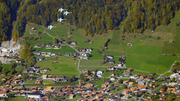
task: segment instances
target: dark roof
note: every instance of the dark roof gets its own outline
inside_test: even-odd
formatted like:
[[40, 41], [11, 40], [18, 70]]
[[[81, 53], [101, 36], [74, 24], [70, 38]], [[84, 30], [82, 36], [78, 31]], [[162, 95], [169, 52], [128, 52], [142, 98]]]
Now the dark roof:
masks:
[[41, 93], [28, 93], [28, 95], [41, 95]]
[[45, 59], [42, 57], [37, 57], [37, 59]]

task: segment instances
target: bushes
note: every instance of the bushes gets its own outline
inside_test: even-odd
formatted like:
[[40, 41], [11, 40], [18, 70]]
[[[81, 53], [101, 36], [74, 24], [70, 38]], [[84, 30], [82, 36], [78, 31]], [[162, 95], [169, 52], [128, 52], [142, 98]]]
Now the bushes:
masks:
[[108, 45], [108, 41], [109, 43], [110, 39], [106, 39], [105, 44], [104, 42], [104, 47], [107, 47]]
[[23, 36], [22, 38], [26, 40], [38, 40], [40, 38], [34, 37]]

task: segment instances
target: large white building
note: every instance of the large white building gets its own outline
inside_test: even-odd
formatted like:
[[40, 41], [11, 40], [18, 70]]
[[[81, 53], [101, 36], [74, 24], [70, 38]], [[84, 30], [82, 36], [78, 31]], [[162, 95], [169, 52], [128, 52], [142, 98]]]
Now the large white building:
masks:
[[6, 91], [0, 91], [0, 97], [8, 97], [8, 96]]
[[102, 76], [104, 72], [105, 71], [99, 70], [97, 72], [97, 76], [99, 77], [103, 77]]
[[9, 52], [9, 49], [5, 48], [1, 48], [1, 51], [4, 52]]
[[28, 93], [27, 97], [29, 98], [40, 99], [42, 98], [40, 97], [42, 97], [40, 93]]

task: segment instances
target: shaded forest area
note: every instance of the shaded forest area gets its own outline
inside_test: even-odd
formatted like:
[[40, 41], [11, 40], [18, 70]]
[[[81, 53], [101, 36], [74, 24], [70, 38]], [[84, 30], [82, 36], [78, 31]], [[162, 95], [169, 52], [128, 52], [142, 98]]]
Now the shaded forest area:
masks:
[[11, 38], [11, 35], [12, 23], [15, 19], [16, 21], [16, 11], [19, 6], [20, 0], [0, 0], [0, 9], [1, 7], [0, 12], [0, 41], [3, 41]]
[[[128, 11], [128, 15], [126, 20], [122, 23], [122, 32], [134, 32], [141, 33], [146, 29], [152, 29], [152, 30], [156, 28], [157, 26], [161, 25], [165, 25], [169, 24], [171, 19], [174, 17], [175, 13], [175, 11], [179, 10], [180, 6], [180, 0], [134, 0], [134, 2], [127, 2], [133, 0], [127, 0], [126, 6], [128, 6], [125, 8], [129, 9]], [[126, 8], [129, 7], [131, 8]]]
[[[3, 1], [5, 0], [0, 0], [1, 6], [4, 10], [0, 10], [2, 12], [0, 16], [0, 26], [1, 30], [0, 34], [1, 40], [7, 39], [8, 29], [13, 25], [12, 34], [12, 38], [16, 41], [22, 36], [25, 28], [26, 23], [29, 22], [35, 23], [39, 25], [48, 26], [51, 22], [56, 22], [59, 17], [67, 19], [67, 22], [74, 25], [78, 28], [82, 28], [86, 31], [85, 35], [93, 36], [95, 34], [101, 34], [106, 32], [109, 30], [115, 30], [121, 28], [123, 33], [128, 32], [135, 32], [142, 33], [146, 29], [154, 29], [158, 26], [162, 24], [167, 25], [174, 16], [176, 10], [179, 10], [180, 6], [180, 0], [9, 0]], [[20, 6], [18, 10], [16, 21], [12, 23], [12, 18], [11, 12], [16, 9], [19, 3]], [[68, 9], [67, 10], [72, 13], [67, 16], [64, 16], [63, 13], [58, 12], [59, 7], [60, 8]]]

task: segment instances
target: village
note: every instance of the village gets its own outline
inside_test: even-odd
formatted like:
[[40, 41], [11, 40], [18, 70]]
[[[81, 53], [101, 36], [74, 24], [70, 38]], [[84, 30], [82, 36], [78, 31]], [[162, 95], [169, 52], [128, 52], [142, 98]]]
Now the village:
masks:
[[[114, 56], [108, 54], [103, 56], [102, 64], [111, 64], [111, 66], [107, 67], [105, 71], [100, 69], [92, 70], [85, 69], [80, 71], [81, 74], [78, 76], [72, 76], [60, 75], [48, 74], [52, 70], [48, 67], [43, 67], [43, 69], [39, 66], [35, 66], [27, 68], [17, 75], [10, 78], [3, 77], [2, 80], [5, 81], [4, 85], [0, 87], [1, 91], [0, 92], [0, 98], [6, 98], [14, 96], [21, 96], [31, 101], [49, 101], [53, 99], [56, 100], [65, 100], [71, 99], [71, 100], [75, 99], [78, 101], [116, 101], [132, 99], [137, 100], [146, 101], [150, 101], [153, 99], [157, 99], [162, 100], [169, 99], [165, 96], [176, 97], [180, 97], [180, 76], [178, 71], [170, 76], [164, 75], [160, 75], [153, 72], [138, 74], [133, 73], [134, 69], [126, 67], [125, 62], [126, 58], [125, 54], [120, 57], [118, 62], [113, 61]], [[52, 57], [64, 57], [73, 58], [79, 60], [87, 60], [92, 57], [90, 53], [94, 50], [91, 48], [79, 48], [77, 53], [65, 53], [61, 54], [54, 52], [42, 52], [38, 51], [33, 53], [38, 57], [36, 57], [37, 63], [48, 59]], [[58, 42], [60, 43], [55, 45], [42, 43], [43, 44], [36, 44], [33, 48], [38, 49], [44, 47], [47, 49], [62, 49], [62, 42]], [[79, 81], [79, 85], [67, 85], [59, 87], [55, 86], [51, 86], [51, 84], [46, 85], [45, 80], [50, 80], [55, 84], [75, 82]], [[6, 50], [1, 48], [2, 53], [11, 53], [15, 52], [19, 48], [12, 50]], [[17, 64], [21, 64], [23, 60], [19, 58], [12, 60]], [[77, 42], [73, 41], [68, 44], [72, 47], [76, 46]], [[25, 78], [33, 82], [29, 83], [25, 82]], [[53, 65], [54, 64], [58, 64], [58, 61], [54, 61]], [[96, 82], [100, 80], [101, 81], [98, 85]], [[26, 88], [26, 84], [34, 86], [29, 87], [28, 85]], [[104, 76], [105, 72], [108, 76]]]
[[[78, 38], [80, 39], [73, 38], [77, 36], [71, 34], [70, 24], [69, 27], [68, 35], [60, 35], [52, 33], [49, 35], [48, 30], [41, 31], [31, 26], [27, 27], [27, 32], [21, 39], [21, 44], [14, 42], [13, 40], [4, 42], [1, 45], [0, 49], [1, 51], [0, 56], [1, 65], [7, 64], [11, 65], [15, 64], [15, 69], [20, 71], [16, 71], [13, 75], [13, 72], [7, 69], [4, 71], [9, 73], [2, 73], [0, 91], [0, 99], [15, 98], [20, 97], [26, 100], [31, 101], [128, 101], [147, 101], [162, 100], [173, 101], [174, 98], [180, 98], [180, 70], [172, 69], [177, 61], [175, 61], [169, 69], [169, 70], [164, 73], [160, 73], [158, 68], [153, 72], [146, 71], [136, 68], [135, 69], [133, 65], [129, 66], [125, 65], [129, 62], [133, 61], [137, 61], [140, 58], [135, 58], [137, 60], [133, 60], [126, 62], [127, 58], [133, 58], [131, 57], [127, 57], [124, 53], [120, 54], [116, 52], [119, 48], [113, 45], [113, 50], [108, 45], [111, 39], [109, 37], [102, 39], [100, 38], [96, 40], [92, 39], [87, 36], [86, 38], [82, 37]], [[35, 65], [27, 66], [28, 62], [20, 56], [21, 48], [22, 50], [25, 43], [27, 43], [31, 49], [35, 58]], [[124, 44], [124, 47], [129, 49], [131, 48], [138, 47], [138, 43], [128, 42]], [[129, 35], [129, 38], [135, 38], [137, 35]], [[174, 40], [169, 40], [169, 44], [173, 45]], [[124, 40], [125, 34], [120, 37]], [[96, 44], [99, 42], [97, 40], [101, 40], [100, 44]], [[140, 53], [138, 49], [137, 57]], [[54, 40], [46, 40], [50, 38]], [[159, 36], [157, 40], [161, 39]], [[172, 56], [176, 56], [173, 53]], [[114, 49], [114, 47], [118, 49]], [[163, 55], [164, 57], [167, 55]], [[65, 40], [63, 39], [68, 38]]]
[[[22, 71], [15, 75], [10, 78], [4, 77], [2, 79], [4, 83], [0, 88], [0, 97], [3, 98], [16, 97], [20, 96], [30, 101], [41, 101], [62, 100], [66, 101], [70, 100], [77, 101], [113, 101], [130, 100], [151, 101], [154, 99], [164, 100], [169, 99], [173, 99], [173, 97], [180, 97], [180, 74], [179, 76], [180, 71], [176, 71], [170, 76], [153, 72], [143, 71], [127, 67], [126, 66], [126, 60], [127, 56], [123, 55], [119, 57], [119, 61], [115, 61], [113, 55], [108, 54], [103, 56], [103, 60], [101, 62], [102, 66], [104, 64], [106, 65], [101, 69], [79, 69], [80, 61], [85, 60], [87, 61], [93, 57], [92, 52], [94, 51], [93, 48], [74, 48], [78, 45], [76, 41], [70, 41], [68, 44], [64, 41], [59, 41], [55, 44], [46, 44], [43, 42], [42, 44], [38, 43], [34, 45], [34, 49], [37, 49], [33, 52], [36, 57], [37, 64], [39, 63], [54, 59], [52, 64], [55, 65], [62, 61], [56, 61], [57, 58], [72, 58], [79, 61], [77, 68], [79, 72], [79, 76], [71, 75], [58, 75], [53, 73], [52, 71], [52, 67], [44, 67], [37, 65], [23, 69]], [[3, 64], [17, 63], [17, 68], [25, 61], [19, 56], [20, 52], [20, 45], [11, 49], [3, 47], [4, 46], [11, 47], [5, 44], [6, 45], [2, 45], [1, 50], [2, 57], [0, 58], [6, 59], [6, 63], [2, 61]], [[77, 51], [75, 53], [65, 53], [53, 52], [55, 50], [63, 50], [64, 45], [68, 46]], [[51, 52], [41, 51], [41, 47], [46, 50], [50, 50]], [[107, 47], [101, 47], [102, 51], [107, 50]], [[87, 40], [85, 43], [89, 42], [92, 43], [92, 40]], [[133, 46], [130, 42], [126, 46]], [[17, 57], [13, 59], [7, 57], [12, 57], [15, 56]], [[9, 44], [14, 43], [12, 40]], [[53, 69], [55, 69], [59, 67], [54, 67]], [[110, 64], [107, 67], [106, 64]]]
[[[131, 74], [135, 70], [132, 68], [127, 68], [125, 64], [126, 56], [123, 54], [118, 63], [111, 66], [107, 67], [106, 71], [100, 70], [91, 70], [85, 69], [81, 71], [81, 75], [72, 77], [68, 76], [60, 75], [46, 74], [52, 70], [46, 66], [43, 70], [40, 66], [36, 66], [25, 69], [18, 75], [11, 78], [3, 78], [4, 81], [6, 81], [4, 85], [0, 87], [1, 91], [0, 92], [0, 98], [7, 98], [13, 96], [21, 96], [31, 101], [49, 101], [53, 99], [56, 100], [66, 100], [70, 99], [72, 100], [76, 98], [79, 101], [118, 101], [131, 99], [145, 101], [150, 101], [154, 99], [164, 100], [170, 98], [174, 96], [176, 97], [180, 97], [180, 78], [179, 71], [176, 73], [170, 76], [165, 75], [161, 75], [155, 78], [153, 77], [158, 74], [151, 72], [147, 75], [148, 74]], [[45, 80], [51, 80], [55, 83], [65, 83], [70, 82], [79, 81], [79, 85], [68, 85], [60, 87], [50, 85], [46, 86], [43, 82]], [[87, 54], [91, 54], [92, 49], [88, 48], [79, 48], [80, 54], [77, 54], [78, 57], [75, 59], [89, 59]], [[39, 62], [48, 57], [53, 56], [57, 56], [57, 54], [53, 53], [41, 52], [37, 52], [36, 54], [43, 57], [36, 57]], [[27, 74], [27, 79], [32, 80], [36, 80], [35, 82], [29, 83], [35, 85], [31, 87], [27, 86], [26, 88], [25, 84], [29, 84], [25, 82], [24, 83], [22, 75]], [[103, 62], [109, 62], [110, 64], [115, 63], [112, 55], [105, 55]], [[111, 72], [107, 78], [103, 76], [105, 72]], [[101, 79], [105, 80], [101, 82], [99, 86], [96, 82]], [[123, 71], [123, 75], [121, 75], [115, 73], [119, 71]], [[21, 63], [21, 59], [17, 59], [15, 63]], [[63, 56], [76, 56], [76, 54], [72, 54], [66, 55]], [[59, 64], [56, 60], [53, 64]], [[38, 86], [43, 85], [44, 86]], [[166, 97], [169, 96], [169, 98]]]

